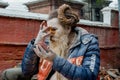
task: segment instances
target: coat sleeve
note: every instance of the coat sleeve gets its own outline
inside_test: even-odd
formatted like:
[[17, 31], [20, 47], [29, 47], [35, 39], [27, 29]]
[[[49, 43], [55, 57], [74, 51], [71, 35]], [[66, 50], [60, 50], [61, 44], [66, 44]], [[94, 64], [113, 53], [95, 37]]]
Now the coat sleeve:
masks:
[[33, 47], [34, 41], [33, 39], [30, 43], [29, 41], [29, 44], [28, 44], [24, 53], [24, 55], [22, 61], [22, 66], [21, 64], [23, 74], [26, 76], [31, 76], [37, 73], [38, 72], [39, 58], [35, 53], [33, 50], [34, 45]]
[[65, 59], [57, 56], [54, 60], [53, 64], [53, 68], [56, 72], [57, 71], [66, 77], [71, 80], [96, 80], [97, 77], [99, 72], [100, 60], [100, 52], [97, 38], [93, 37], [93, 38], [89, 43], [89, 45], [84, 56], [83, 62], [82, 62], [81, 66], [77, 66], [73, 64], [72, 64]]

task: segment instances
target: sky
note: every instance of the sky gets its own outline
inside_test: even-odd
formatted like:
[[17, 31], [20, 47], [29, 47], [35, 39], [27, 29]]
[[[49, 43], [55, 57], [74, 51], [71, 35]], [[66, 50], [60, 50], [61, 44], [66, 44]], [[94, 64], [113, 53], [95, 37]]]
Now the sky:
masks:
[[[32, 0], [3, 0], [1, 1], [10, 2], [23, 2], [21, 3], [27, 2]], [[119, 0], [114, 0], [112, 1], [117, 2]]]

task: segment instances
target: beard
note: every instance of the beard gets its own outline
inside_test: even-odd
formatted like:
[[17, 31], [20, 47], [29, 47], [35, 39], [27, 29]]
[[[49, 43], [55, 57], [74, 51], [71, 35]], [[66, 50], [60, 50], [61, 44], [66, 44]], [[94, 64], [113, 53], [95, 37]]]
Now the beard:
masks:
[[68, 43], [68, 35], [63, 33], [62, 35], [57, 34], [58, 37], [52, 36], [51, 35], [50, 42], [50, 49], [54, 52], [59, 56], [63, 57], [64, 59], [67, 55]]

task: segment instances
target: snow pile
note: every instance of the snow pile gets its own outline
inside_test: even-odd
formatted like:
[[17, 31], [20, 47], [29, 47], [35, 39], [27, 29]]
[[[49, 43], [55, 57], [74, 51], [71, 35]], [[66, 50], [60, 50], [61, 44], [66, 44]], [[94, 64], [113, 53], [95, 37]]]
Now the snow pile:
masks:
[[11, 10], [26, 11], [29, 11], [28, 7], [25, 5], [19, 2], [20, 3], [16, 2], [10, 2], [8, 7], [5, 8]]
[[113, 2], [109, 4], [109, 8], [110, 7], [117, 9], [118, 9], [118, 1], [117, 0], [113, 1]]
[[0, 16], [14, 17], [21, 18], [30, 19], [43, 20], [47, 20], [48, 16], [47, 14], [34, 13], [30, 12], [21, 11], [15, 10], [4, 9], [0, 8]]
[[105, 26], [110, 26], [110, 25], [105, 23], [96, 21], [92, 21], [88, 20], [80, 19], [79, 24], [87, 25], [96, 26], [104, 27]]

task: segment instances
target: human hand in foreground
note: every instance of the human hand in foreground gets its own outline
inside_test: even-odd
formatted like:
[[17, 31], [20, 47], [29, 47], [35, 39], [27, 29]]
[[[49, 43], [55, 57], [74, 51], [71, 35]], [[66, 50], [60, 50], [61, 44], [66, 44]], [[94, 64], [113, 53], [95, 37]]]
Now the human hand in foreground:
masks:
[[47, 23], [44, 21], [43, 21], [40, 26], [40, 29], [37, 35], [36, 39], [34, 43], [34, 45], [38, 44], [40, 41], [44, 41], [45, 37], [49, 36], [50, 34], [50, 32], [48, 32], [49, 28], [48, 26], [47, 28]]
[[56, 54], [50, 49], [49, 48], [45, 43], [41, 42], [35, 46], [34, 50], [38, 57], [39, 56], [41, 58], [52, 62], [56, 56]]

